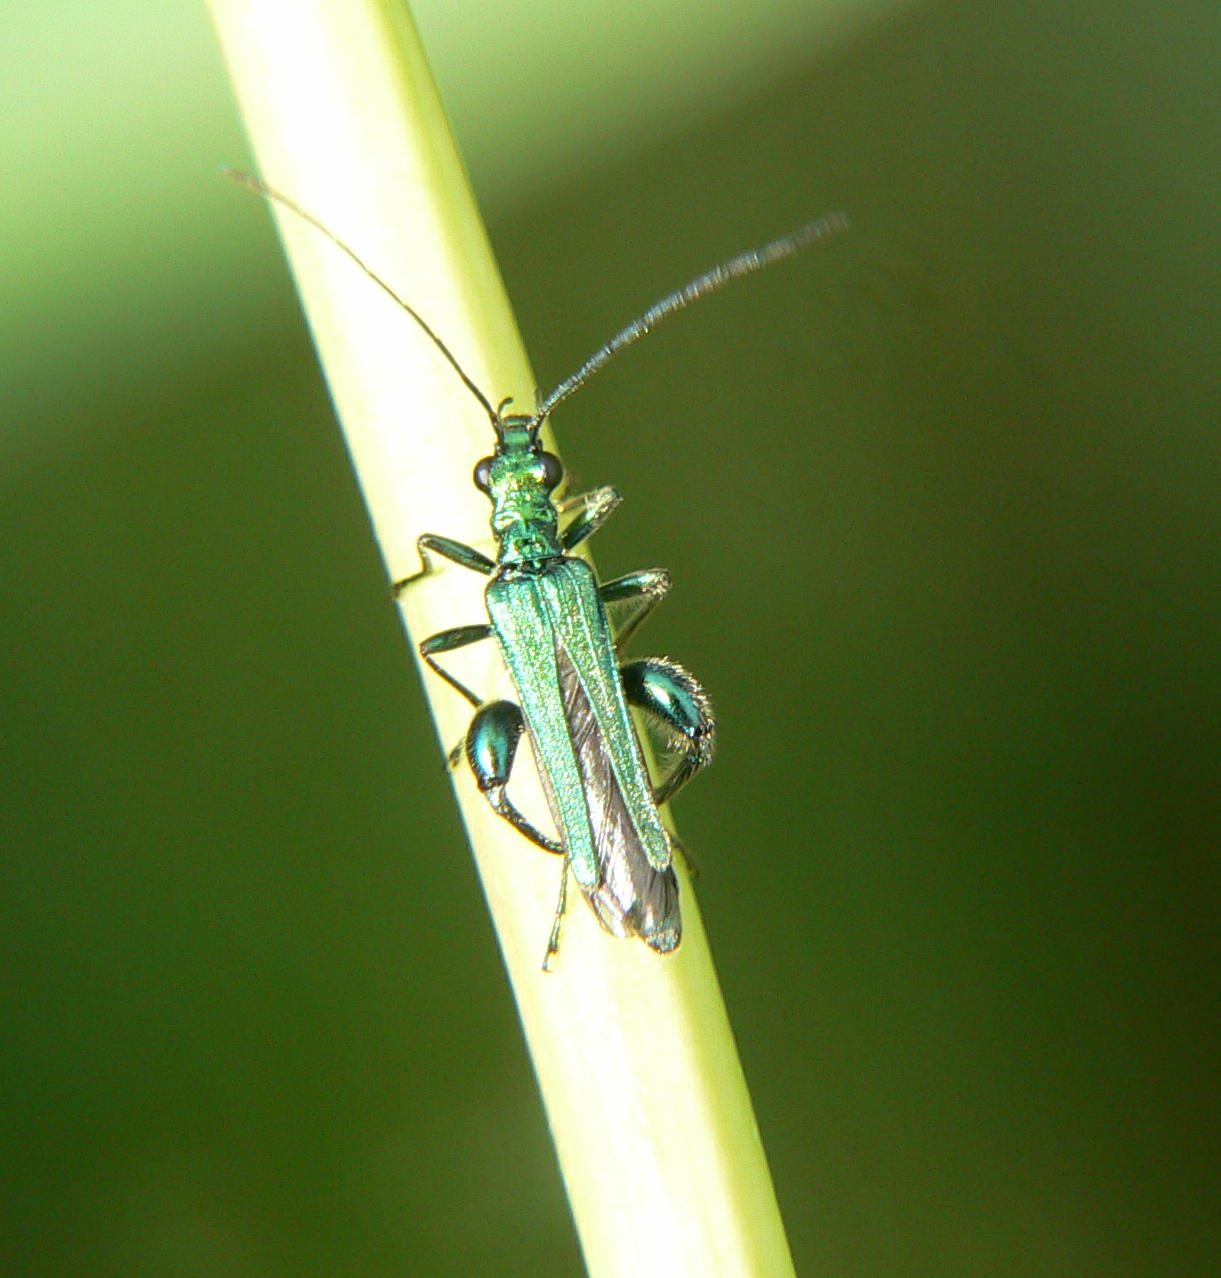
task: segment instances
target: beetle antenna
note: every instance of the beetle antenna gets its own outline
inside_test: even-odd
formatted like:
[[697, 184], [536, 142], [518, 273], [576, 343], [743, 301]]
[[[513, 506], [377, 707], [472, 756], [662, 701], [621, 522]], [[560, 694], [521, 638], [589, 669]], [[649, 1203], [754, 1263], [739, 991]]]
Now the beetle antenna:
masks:
[[744, 252], [718, 265], [655, 303], [602, 346], [573, 373], [553, 389], [537, 407], [534, 422], [540, 422], [563, 400], [573, 393], [620, 351], [648, 333], [662, 319], [726, 285], [733, 280], [792, 256], [819, 240], [848, 229], [851, 224], [847, 213], [838, 212], [823, 217], [761, 247]]
[[449, 349], [418, 312], [401, 297], [348, 245], [317, 218], [292, 199], [257, 177], [235, 169], [227, 168], [222, 171], [222, 175], [286, 208], [320, 232], [334, 244], [411, 317], [442, 354], [488, 415], [494, 427], [498, 426], [499, 414], [479, 388], [463, 369]]

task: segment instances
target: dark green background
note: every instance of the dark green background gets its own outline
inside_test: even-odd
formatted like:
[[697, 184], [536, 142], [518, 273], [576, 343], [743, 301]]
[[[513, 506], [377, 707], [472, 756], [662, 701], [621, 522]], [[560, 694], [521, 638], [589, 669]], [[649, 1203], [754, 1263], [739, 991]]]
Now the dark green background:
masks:
[[[719, 706], [723, 745], [714, 771], [679, 803], [680, 826], [704, 869], [699, 891], [799, 1272], [810, 1275], [1202, 1275], [1219, 1265], [1217, 1057], [1221, 703], [1221, 291], [1221, 12], [1205, 4], [928, 5], [847, 45], [738, 109], [573, 180], [489, 228], [540, 380], [550, 385], [644, 303], [724, 255], [834, 207], [851, 211], [857, 231], [676, 321], [589, 386], [558, 421], [567, 459], [586, 483], [616, 482], [627, 502], [594, 547], [606, 573], [664, 563], [677, 586], [637, 648], [671, 653], [701, 674]], [[90, 299], [55, 277], [63, 341], [39, 343], [12, 314], [2, 412], [19, 426], [0, 473], [4, 876], [0, 1268], [6, 1275], [574, 1274], [581, 1263], [499, 958], [361, 504], [266, 216], [213, 177], [227, 153], [187, 157], [213, 288], [167, 293], [158, 263], [176, 248], [147, 238], [120, 288]]]

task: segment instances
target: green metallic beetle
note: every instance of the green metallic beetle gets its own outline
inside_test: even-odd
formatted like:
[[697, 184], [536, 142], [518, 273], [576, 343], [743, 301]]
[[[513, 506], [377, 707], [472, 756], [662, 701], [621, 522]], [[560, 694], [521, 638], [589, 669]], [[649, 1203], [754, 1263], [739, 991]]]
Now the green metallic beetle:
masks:
[[[448, 756], [452, 768], [464, 755], [485, 798], [495, 812], [542, 849], [564, 858], [559, 898], [543, 967], [557, 950], [569, 868], [604, 929], [620, 938], [638, 937], [657, 953], [672, 953], [682, 940], [679, 892], [673, 864], [676, 839], [664, 827], [658, 809], [712, 759], [716, 732], [710, 701], [694, 676], [665, 657], [620, 663], [619, 650], [670, 588], [670, 577], [662, 568], [636, 572], [600, 585], [588, 563], [570, 553], [602, 525], [621, 500], [614, 488], [604, 487], [557, 505], [552, 495], [564, 478], [560, 461], [543, 449], [538, 435], [548, 414], [616, 354], [666, 316], [737, 278], [792, 255], [849, 224], [845, 214], [834, 214], [720, 265], [660, 301], [622, 330], [545, 397], [532, 415], [504, 414], [510, 399], [494, 407], [427, 323], [340, 239], [293, 201], [248, 175], [232, 173], [233, 178], [286, 206], [327, 236], [414, 319], [487, 413], [495, 434], [495, 452], [477, 463], [473, 482], [490, 498], [497, 557], [435, 533], [418, 537], [422, 571], [394, 585], [396, 596], [432, 570], [433, 554], [489, 577], [484, 596], [489, 620], [441, 631], [418, 645], [423, 661], [476, 709], [464, 740]], [[494, 637], [517, 693], [517, 701], [483, 699], [440, 665], [437, 657]], [[522, 733], [528, 732], [558, 839], [541, 832], [512, 802], [506, 791]], [[645, 765], [629, 706], [658, 730], [660, 771], [653, 779]]]
[[[548, 414], [623, 347], [636, 340], [661, 319], [735, 278], [788, 256], [848, 223], [836, 214], [724, 263], [658, 302], [614, 337], [539, 403], [534, 415], [505, 415], [506, 399], [495, 409], [426, 325], [421, 324], [487, 412], [496, 436], [496, 451], [476, 464], [473, 482], [492, 502], [491, 527], [499, 548], [496, 560], [441, 535], [425, 534], [417, 540], [424, 571], [395, 586], [400, 591], [430, 570], [430, 552], [490, 577], [485, 593], [489, 622], [445, 630], [420, 642], [420, 653], [429, 666], [477, 708], [463, 744], [450, 754], [451, 766], [464, 756], [492, 809], [541, 848], [566, 859], [547, 958], [555, 953], [565, 904], [568, 867], [605, 930], [620, 938], [638, 937], [659, 954], [674, 951], [682, 940], [679, 895], [673, 864], [675, 840], [661, 821], [658, 809], [713, 758], [716, 727], [710, 701], [695, 677], [665, 657], [619, 663], [619, 650], [670, 588], [670, 576], [662, 569], [645, 570], [599, 585], [589, 564], [569, 553], [599, 528], [621, 500], [615, 489], [604, 487], [557, 506], [551, 496], [564, 477], [559, 459], [543, 450], [538, 435]], [[495, 637], [519, 698], [484, 701], [436, 662], [437, 656]], [[559, 840], [540, 832], [508, 798], [507, 785], [523, 730], [528, 733]], [[660, 729], [662, 773], [653, 780], [646, 768], [628, 706]], [[560, 510], [577, 512], [561, 531]], [[615, 612], [617, 637], [613, 639], [607, 609]]]
[[[600, 526], [621, 499], [606, 487], [576, 499], [577, 513], [562, 532], [551, 494], [563, 478], [559, 461], [539, 445], [540, 418], [494, 414], [497, 450], [475, 468], [475, 482], [493, 503], [492, 527], [500, 549], [496, 560], [444, 537], [426, 534], [417, 542], [427, 573], [430, 551], [490, 577], [485, 593], [489, 622], [440, 632], [419, 644], [428, 665], [477, 708], [463, 744], [450, 760], [463, 753], [492, 809], [540, 847], [563, 857], [605, 929], [621, 938], [638, 936], [659, 953], [673, 951], [682, 937], [672, 842], [657, 809], [712, 758], [715, 734], [711, 704], [695, 678], [675, 663], [656, 657], [619, 665], [618, 649], [669, 589], [669, 574], [656, 568], [599, 585], [589, 564], [569, 553]], [[483, 701], [436, 662], [437, 656], [488, 638], [496, 638], [520, 701]], [[559, 840], [546, 836], [520, 812], [505, 792], [522, 731], [529, 735]], [[669, 738], [678, 757], [656, 784], [648, 777], [628, 707], [643, 711]], [[565, 870], [547, 956], [556, 951], [568, 877]], [[618, 642], [612, 639], [607, 608], [620, 620]]]

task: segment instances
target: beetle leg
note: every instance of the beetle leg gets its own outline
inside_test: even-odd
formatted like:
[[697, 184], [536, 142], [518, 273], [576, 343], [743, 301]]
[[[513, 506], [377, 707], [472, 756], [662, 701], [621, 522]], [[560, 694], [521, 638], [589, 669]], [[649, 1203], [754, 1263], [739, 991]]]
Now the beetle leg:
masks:
[[466, 757], [482, 794], [495, 812], [539, 847], [553, 854], [565, 856], [565, 849], [561, 843], [543, 834], [519, 811], [506, 794], [506, 788], [524, 726], [524, 721], [520, 707], [506, 699], [482, 704], [472, 720], [465, 741]]
[[665, 596], [670, 588], [671, 578], [665, 569], [656, 568], [630, 573], [602, 584], [599, 589], [615, 638], [616, 651], [622, 649], [652, 610]]
[[541, 969], [545, 972], [550, 972], [550, 961], [553, 956], [558, 953], [561, 927], [566, 908], [569, 864], [566, 858], [562, 867], [558, 898], [551, 931]]
[[419, 571], [392, 584], [393, 598], [398, 599], [409, 585], [433, 571], [433, 565], [430, 555], [430, 551], [459, 565], [489, 576], [496, 571], [496, 563], [481, 552], [468, 545], [437, 534], [421, 534], [416, 543], [422, 566]]
[[715, 723], [711, 703], [699, 682], [680, 665], [664, 658], [648, 658], [627, 663], [620, 668], [627, 701], [662, 727], [668, 742], [667, 754], [676, 759], [655, 786], [654, 799], [659, 806], [669, 801], [680, 788], [711, 761], [715, 747]]
[[617, 490], [609, 485], [564, 500], [559, 506], [561, 515], [567, 515], [570, 510], [577, 510], [576, 516], [566, 525], [561, 535], [561, 542], [565, 551], [569, 551], [596, 532], [620, 503], [621, 497]]
[[481, 623], [444, 630], [424, 639], [419, 645], [420, 655], [430, 668], [462, 695], [474, 706], [480, 707], [483, 700], [437, 663], [435, 655], [450, 652], [491, 637], [492, 629], [489, 623]]

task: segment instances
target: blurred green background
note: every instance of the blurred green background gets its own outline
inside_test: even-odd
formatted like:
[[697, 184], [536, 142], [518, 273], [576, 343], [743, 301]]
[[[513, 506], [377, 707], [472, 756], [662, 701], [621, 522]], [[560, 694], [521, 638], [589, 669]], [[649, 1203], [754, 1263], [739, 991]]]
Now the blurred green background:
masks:
[[[716, 768], [679, 803], [680, 826], [703, 866], [700, 896], [800, 1273], [814, 1275], [1199, 1275], [1218, 1268], [1218, 853], [1221, 848], [1221, 395], [1221, 9], [1182, 0], [749, 6], [730, 1], [666, 7], [555, 5], [420, 5], [419, 15], [540, 380], [549, 386], [643, 304], [723, 256], [835, 207], [851, 211], [856, 231], [677, 320], [590, 385], [558, 422], [567, 460], [586, 483], [616, 482], [627, 502], [595, 547], [606, 573], [664, 563], [677, 587], [636, 648], [671, 653], [698, 672], [716, 698], [724, 734]], [[0, 460], [3, 963], [0, 1269], [7, 1275], [578, 1274], [579, 1255], [494, 940], [364, 513], [265, 211], [216, 172], [248, 157], [204, 13], [190, 6], [6, 0], [0, 19]]]

